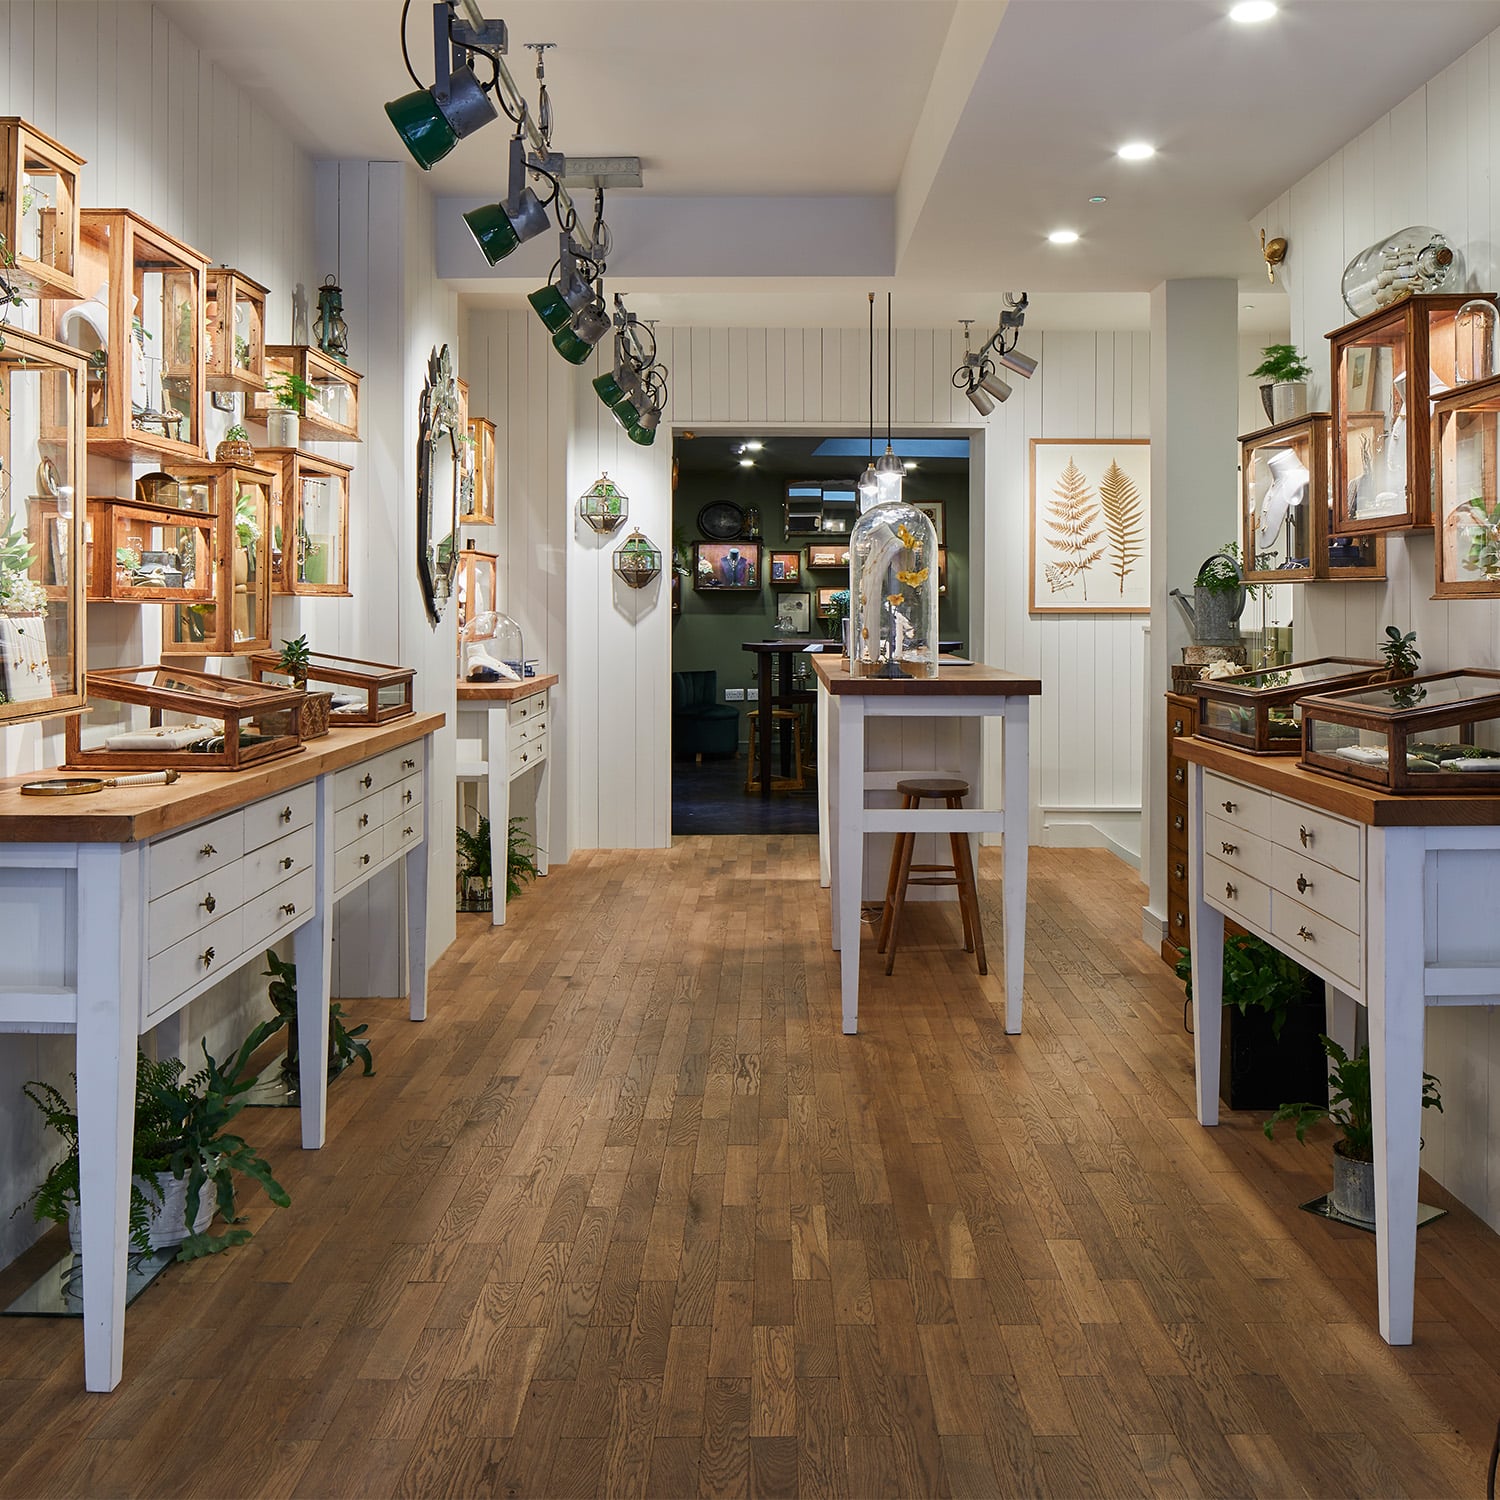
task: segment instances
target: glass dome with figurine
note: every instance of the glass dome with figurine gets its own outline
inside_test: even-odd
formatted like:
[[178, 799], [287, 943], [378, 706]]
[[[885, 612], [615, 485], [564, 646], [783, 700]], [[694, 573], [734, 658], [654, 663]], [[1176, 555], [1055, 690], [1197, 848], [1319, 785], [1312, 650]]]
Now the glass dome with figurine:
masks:
[[933, 522], [917, 507], [896, 499], [871, 506], [857, 521], [850, 536], [850, 605], [849, 638], [850, 671], [852, 676], [907, 677], [934, 677], [938, 675], [938, 609], [939, 593], [937, 541]]
[[524, 677], [524, 654], [521, 630], [514, 620], [500, 612], [490, 611], [477, 614], [459, 632], [460, 679], [473, 683], [488, 683], [518, 681]]

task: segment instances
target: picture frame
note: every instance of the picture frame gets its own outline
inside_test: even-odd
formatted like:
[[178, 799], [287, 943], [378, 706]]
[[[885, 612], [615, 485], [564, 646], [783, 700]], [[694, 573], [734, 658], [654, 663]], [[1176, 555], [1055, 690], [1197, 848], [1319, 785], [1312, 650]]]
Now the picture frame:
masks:
[[817, 618], [822, 619], [833, 618], [832, 596], [838, 592], [847, 590], [847, 585], [820, 586], [817, 591]]
[[1347, 351], [1347, 411], [1370, 411], [1375, 393], [1379, 350], [1369, 346], [1355, 346]]
[[922, 512], [932, 521], [936, 535], [936, 542], [940, 545], [946, 544], [945, 525], [945, 501], [911, 501], [912, 507]]
[[782, 629], [783, 621], [788, 622], [785, 629], [798, 634], [806, 634], [810, 632], [811, 622], [812, 596], [809, 591], [789, 591], [778, 596], [776, 600], [777, 628]]
[[850, 557], [848, 545], [813, 544], [807, 548], [807, 565], [809, 569], [817, 569], [848, 568]]
[[696, 591], [709, 593], [726, 592], [758, 592], [761, 587], [762, 548], [758, 542], [736, 541], [726, 542], [698, 541], [693, 544], [693, 583]]
[[1030, 481], [1028, 515], [1028, 609], [1031, 614], [1150, 613], [1150, 444], [1148, 439], [1102, 439], [1034, 438], [1030, 440]]
[[797, 587], [801, 581], [801, 550], [792, 551], [774, 550], [770, 554], [770, 581], [773, 587]]

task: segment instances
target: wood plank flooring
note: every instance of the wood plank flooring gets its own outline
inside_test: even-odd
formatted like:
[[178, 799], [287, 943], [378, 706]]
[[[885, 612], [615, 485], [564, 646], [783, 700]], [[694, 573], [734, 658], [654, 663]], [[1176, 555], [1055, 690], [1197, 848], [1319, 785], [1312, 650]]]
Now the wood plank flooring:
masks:
[[[294, 1198], [274, 1215], [253, 1199], [254, 1241], [215, 1261], [174, 1269], [128, 1313], [125, 1384], [109, 1397], [83, 1394], [78, 1323], [0, 1321], [0, 1495], [303, 1496], [1477, 1496], [1500, 1402], [1500, 1239], [1461, 1209], [1420, 1235], [1415, 1345], [1391, 1350], [1376, 1336], [1373, 1239], [1297, 1211], [1325, 1186], [1326, 1148], [1263, 1140], [1255, 1117], [1233, 1113], [1212, 1133], [1195, 1124], [1179, 985], [1138, 936], [1142, 890], [1130, 871], [1101, 851], [1033, 851], [1025, 1035], [1003, 1034], [999, 976], [980, 979], [958, 944], [956, 909], [912, 908], [893, 980], [867, 945], [861, 1035], [839, 1034], [837, 972], [811, 838], [692, 838], [667, 851], [586, 853], [528, 889], [502, 930], [470, 917], [433, 976], [430, 1021], [410, 1026], [394, 1001], [347, 1005], [371, 1024], [377, 1076], [344, 1078], [331, 1092], [329, 1147], [303, 1154], [290, 1111], [242, 1115]], [[998, 949], [998, 859], [986, 850], [981, 890]], [[40, 1256], [0, 1274], [3, 1296]]]

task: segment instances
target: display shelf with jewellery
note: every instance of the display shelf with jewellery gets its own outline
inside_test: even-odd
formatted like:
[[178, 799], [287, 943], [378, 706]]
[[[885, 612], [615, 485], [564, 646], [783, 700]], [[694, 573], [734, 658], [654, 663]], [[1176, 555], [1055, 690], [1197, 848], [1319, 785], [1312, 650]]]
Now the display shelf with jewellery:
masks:
[[277, 470], [270, 508], [272, 594], [307, 596], [351, 596], [348, 579], [350, 466], [297, 448], [257, 448], [256, 463]]

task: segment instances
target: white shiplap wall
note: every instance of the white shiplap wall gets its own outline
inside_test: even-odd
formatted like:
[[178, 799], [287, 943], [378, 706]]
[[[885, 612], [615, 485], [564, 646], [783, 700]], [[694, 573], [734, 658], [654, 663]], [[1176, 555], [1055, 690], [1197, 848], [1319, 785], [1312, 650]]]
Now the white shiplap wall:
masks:
[[[1286, 235], [1291, 248], [1284, 270], [1290, 295], [1291, 337], [1320, 372], [1311, 393], [1316, 407], [1327, 409], [1331, 390], [1325, 334], [1350, 320], [1339, 291], [1343, 268], [1365, 246], [1409, 224], [1432, 225], [1465, 253], [1470, 289], [1500, 290], [1500, 33], [1496, 31], [1273, 202], [1261, 217], [1269, 235]], [[1500, 665], [1500, 601], [1434, 601], [1431, 533], [1393, 537], [1387, 541], [1387, 581], [1374, 585], [1306, 587], [1297, 625], [1297, 654], [1310, 657], [1345, 652], [1366, 656], [1388, 622], [1417, 630], [1425, 670]], [[1424, 1166], [1493, 1226], [1500, 1230], [1500, 1010], [1443, 1010], [1428, 1012], [1426, 1067], [1442, 1080], [1445, 1110], [1423, 1114]]]

